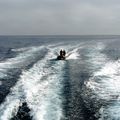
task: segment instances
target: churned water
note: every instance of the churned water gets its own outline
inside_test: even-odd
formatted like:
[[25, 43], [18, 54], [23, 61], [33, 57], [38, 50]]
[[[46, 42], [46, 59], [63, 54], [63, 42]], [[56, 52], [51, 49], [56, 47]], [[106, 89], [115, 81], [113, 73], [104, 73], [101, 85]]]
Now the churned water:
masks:
[[[0, 120], [120, 120], [120, 66], [120, 36], [0, 36]], [[61, 49], [65, 49], [67, 53], [68, 57], [64, 60], [55, 60]]]

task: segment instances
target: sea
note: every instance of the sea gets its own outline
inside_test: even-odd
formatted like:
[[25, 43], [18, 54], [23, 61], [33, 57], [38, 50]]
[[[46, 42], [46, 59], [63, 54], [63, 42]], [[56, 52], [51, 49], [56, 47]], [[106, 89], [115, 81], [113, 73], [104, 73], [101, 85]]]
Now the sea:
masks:
[[[32, 36], [0, 36], [0, 120], [120, 120], [120, 35], [75, 35], [64, 35]], [[58, 60], [56, 59], [61, 49], [64, 49], [66, 52], [66, 60]]]

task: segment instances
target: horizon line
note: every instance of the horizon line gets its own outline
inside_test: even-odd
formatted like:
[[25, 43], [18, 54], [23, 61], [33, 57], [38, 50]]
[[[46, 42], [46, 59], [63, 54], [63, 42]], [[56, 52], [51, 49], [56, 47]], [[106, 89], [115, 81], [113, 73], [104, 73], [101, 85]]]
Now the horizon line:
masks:
[[52, 34], [46, 34], [42, 35], [36, 34], [27, 34], [23, 35], [25, 34], [21, 35], [23, 34], [17, 35], [19, 34], [16, 35], [12, 34], [14, 35], [10, 34], [12, 35], [7, 34], [5, 35], [0, 35], [1, 36], [120, 36], [120, 34], [82, 34], [84, 35], [80, 34], [82, 35], [75, 34], [77, 35], [74, 34], [72, 35], [73, 34], [69, 35], [65, 34], [67, 35], [59, 34], [61, 35], [57, 34], [58, 35]]

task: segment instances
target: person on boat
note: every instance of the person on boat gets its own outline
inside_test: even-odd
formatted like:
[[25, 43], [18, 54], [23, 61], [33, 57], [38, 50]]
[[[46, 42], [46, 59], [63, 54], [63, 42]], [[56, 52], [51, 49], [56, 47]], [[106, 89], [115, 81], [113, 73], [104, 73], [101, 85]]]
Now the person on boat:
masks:
[[66, 51], [65, 50], [61, 51], [63, 52], [63, 56], [67, 55], [66, 54]]
[[57, 60], [65, 60], [66, 58], [65, 54], [66, 56], [66, 51], [61, 49], [60, 51], [60, 55], [57, 56]]
[[60, 52], [60, 56], [63, 56], [63, 50], [61, 48]]

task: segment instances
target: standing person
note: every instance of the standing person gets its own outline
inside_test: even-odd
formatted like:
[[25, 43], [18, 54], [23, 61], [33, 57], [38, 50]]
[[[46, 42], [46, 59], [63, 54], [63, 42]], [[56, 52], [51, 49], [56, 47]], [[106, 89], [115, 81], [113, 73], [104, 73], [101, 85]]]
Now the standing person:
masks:
[[63, 54], [62, 48], [60, 51], [60, 56], [64, 55]]
[[64, 50], [62, 52], [64, 53], [62, 53], [64, 57], [66, 55], [66, 51]]

